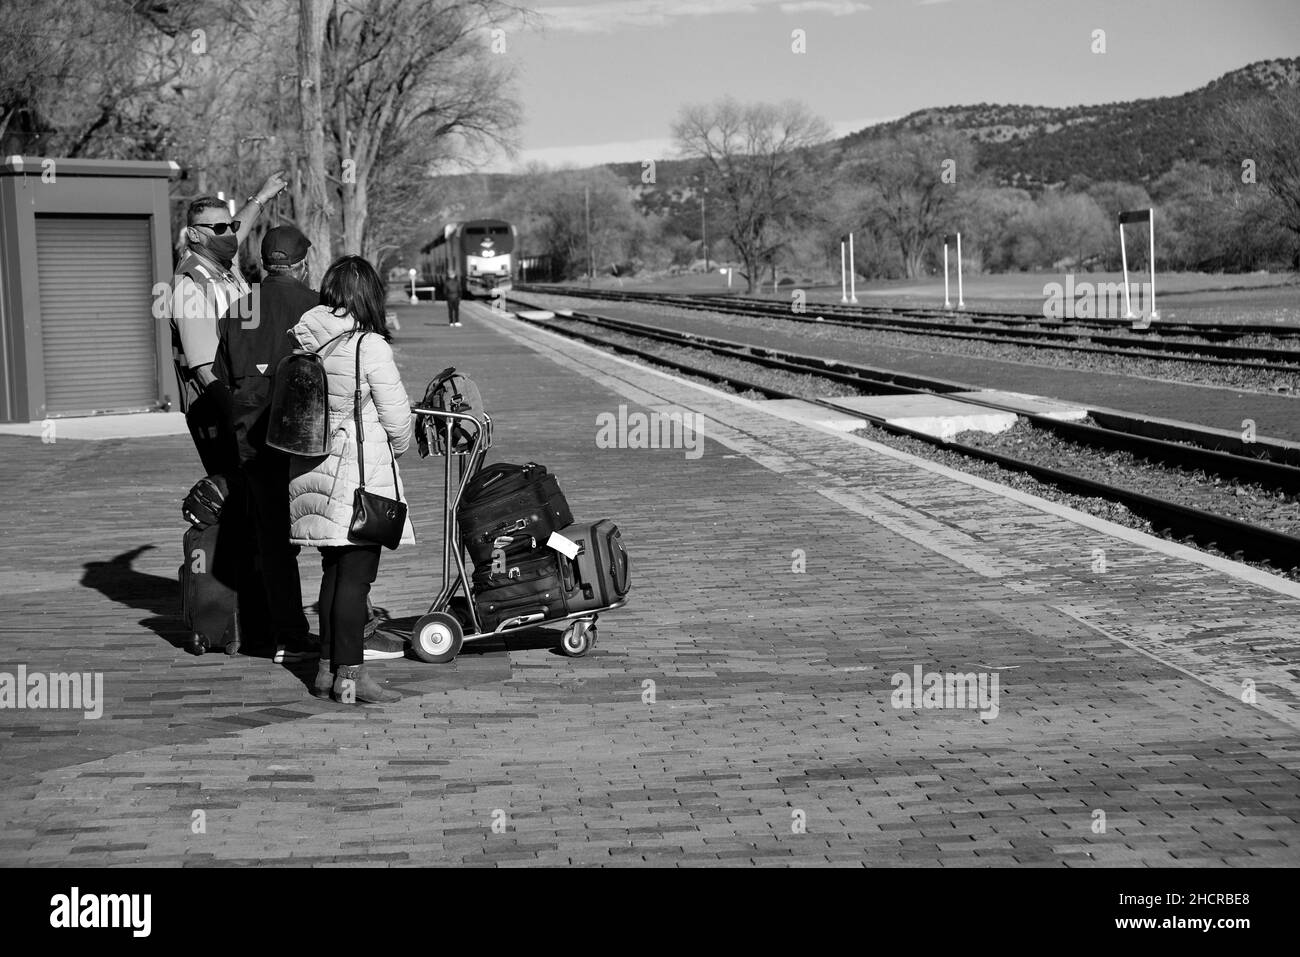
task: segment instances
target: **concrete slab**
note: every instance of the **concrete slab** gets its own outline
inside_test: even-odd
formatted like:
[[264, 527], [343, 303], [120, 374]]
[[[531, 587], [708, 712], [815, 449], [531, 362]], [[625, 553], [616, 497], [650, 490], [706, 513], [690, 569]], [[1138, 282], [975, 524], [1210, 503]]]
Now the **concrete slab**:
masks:
[[997, 434], [1011, 428], [1018, 417], [1015, 413], [989, 410], [941, 396], [922, 395], [842, 397], [834, 399], [836, 403], [861, 411], [872, 417], [882, 418], [889, 423], [949, 440], [960, 432], [973, 430]]
[[814, 423], [829, 428], [849, 432], [868, 427], [867, 419], [839, 413], [800, 399], [773, 399], [762, 402], [764, 410], [798, 422]]
[[992, 402], [1013, 408], [1023, 412], [1066, 421], [1077, 421], [1087, 417], [1089, 411], [1085, 406], [1023, 393], [992, 390], [979, 390], [975, 391], [952, 393], [952, 398], [969, 398], [979, 401]]
[[0, 434], [33, 437], [47, 442], [63, 440], [99, 440], [184, 435], [189, 434], [184, 415], [178, 412], [147, 412], [47, 419], [43, 421], [0, 425]]

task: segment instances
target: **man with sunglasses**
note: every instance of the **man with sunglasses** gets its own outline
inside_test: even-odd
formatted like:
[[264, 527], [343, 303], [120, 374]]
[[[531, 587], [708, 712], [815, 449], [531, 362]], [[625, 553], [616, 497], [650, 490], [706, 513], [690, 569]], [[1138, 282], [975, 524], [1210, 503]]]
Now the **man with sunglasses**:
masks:
[[[207, 475], [230, 471], [238, 467], [239, 458], [229, 391], [212, 373], [218, 347], [218, 319], [250, 292], [236, 264], [239, 246], [250, 233], [252, 225], [266, 204], [288, 185], [281, 172], [273, 173], [232, 219], [226, 203], [214, 197], [202, 197], [192, 202], [187, 210], [186, 251], [177, 266], [172, 283], [172, 327], [173, 353], [181, 396], [181, 408]], [[256, 322], [255, 314], [243, 321]]]

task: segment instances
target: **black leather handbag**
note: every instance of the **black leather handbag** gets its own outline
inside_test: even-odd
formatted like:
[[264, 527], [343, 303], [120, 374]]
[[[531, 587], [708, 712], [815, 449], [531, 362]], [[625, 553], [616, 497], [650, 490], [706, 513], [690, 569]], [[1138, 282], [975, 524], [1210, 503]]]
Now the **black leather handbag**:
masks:
[[[409, 507], [404, 503], [366, 490], [364, 467], [364, 437], [361, 413], [360, 355], [365, 333], [357, 341], [356, 356], [356, 385], [354, 393], [354, 417], [356, 433], [360, 487], [355, 491], [353, 513], [349, 531], [349, 538], [379, 544], [390, 549], [396, 549], [400, 543]], [[392, 462], [395, 491], [399, 487], [394, 456]]]

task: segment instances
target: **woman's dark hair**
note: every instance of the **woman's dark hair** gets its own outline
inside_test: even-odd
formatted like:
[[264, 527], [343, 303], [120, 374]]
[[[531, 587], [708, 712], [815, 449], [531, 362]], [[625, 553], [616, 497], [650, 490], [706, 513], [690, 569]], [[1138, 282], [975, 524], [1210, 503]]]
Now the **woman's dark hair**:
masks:
[[357, 255], [346, 255], [333, 262], [322, 278], [319, 301], [340, 316], [347, 314], [355, 318], [361, 331], [379, 333], [387, 342], [392, 340], [387, 328], [385, 314], [386, 286], [376, 270], [366, 259]]

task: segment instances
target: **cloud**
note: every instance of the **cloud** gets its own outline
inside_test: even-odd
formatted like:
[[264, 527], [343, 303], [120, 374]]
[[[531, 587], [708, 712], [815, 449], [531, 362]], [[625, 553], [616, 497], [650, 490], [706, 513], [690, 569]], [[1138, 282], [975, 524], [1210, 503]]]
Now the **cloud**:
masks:
[[518, 169], [530, 162], [541, 162], [550, 167], [575, 166], [579, 168], [607, 163], [626, 162], [640, 162], [646, 159], [661, 161], [675, 157], [671, 138], [650, 138], [638, 140], [615, 141], [603, 143], [521, 149], [513, 163], [500, 156], [481, 172], [506, 172]]
[[663, 27], [679, 19], [752, 14], [777, 5], [783, 13], [823, 13], [840, 16], [871, 9], [868, 5], [857, 0], [598, 0], [588, 4], [566, 4], [540, 9], [548, 29], [578, 33], [607, 33], [626, 28], [649, 27]]
[[859, 12], [865, 12], [871, 9], [870, 5], [854, 0], [798, 0], [798, 2], [785, 2], [780, 4], [780, 10], [786, 14], [809, 13], [824, 13], [834, 16], [844, 16]]

